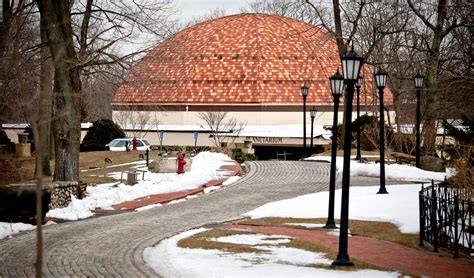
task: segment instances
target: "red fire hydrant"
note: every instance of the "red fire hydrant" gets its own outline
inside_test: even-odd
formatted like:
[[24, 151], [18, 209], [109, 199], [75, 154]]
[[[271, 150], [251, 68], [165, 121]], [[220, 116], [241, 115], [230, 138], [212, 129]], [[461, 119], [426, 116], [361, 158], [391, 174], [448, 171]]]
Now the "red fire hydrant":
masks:
[[137, 150], [138, 142], [138, 140], [135, 136], [132, 141], [132, 150]]
[[185, 154], [183, 153], [179, 153], [177, 159], [177, 165], [178, 163], [177, 172], [179, 174], [183, 174], [185, 172], [184, 168], [186, 163], [185, 158], [184, 160]]

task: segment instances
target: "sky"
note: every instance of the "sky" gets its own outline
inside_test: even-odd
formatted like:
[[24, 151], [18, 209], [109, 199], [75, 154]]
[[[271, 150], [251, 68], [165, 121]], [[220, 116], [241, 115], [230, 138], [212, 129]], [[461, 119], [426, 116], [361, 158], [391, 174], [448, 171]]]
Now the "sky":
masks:
[[191, 20], [194, 17], [198, 17], [203, 15], [207, 13], [212, 10], [219, 9], [223, 9], [226, 11], [226, 15], [229, 15], [239, 13], [241, 7], [247, 7], [250, 2], [247, 0], [184, 0], [174, 0], [177, 8], [178, 12], [176, 16], [180, 18], [184, 22]]

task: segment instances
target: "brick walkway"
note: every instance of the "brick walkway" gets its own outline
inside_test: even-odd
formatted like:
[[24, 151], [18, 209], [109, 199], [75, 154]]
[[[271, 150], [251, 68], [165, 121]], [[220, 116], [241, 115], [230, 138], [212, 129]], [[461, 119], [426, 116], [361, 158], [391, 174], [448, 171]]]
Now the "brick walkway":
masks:
[[[121, 213], [105, 217], [90, 218], [81, 221], [69, 222], [44, 227], [44, 264], [43, 275], [47, 277], [156, 277], [157, 275], [152, 269], [145, 265], [142, 256], [144, 249], [180, 232], [212, 223], [220, 223], [240, 218], [242, 214], [270, 202], [325, 190], [328, 183], [329, 163], [308, 163], [297, 161], [257, 161], [248, 163], [247, 174], [233, 185], [186, 201], [170, 205], [166, 205], [139, 212]], [[36, 237], [34, 231], [27, 231], [5, 239], [0, 240], [0, 277], [34, 277], [35, 247]], [[376, 184], [377, 179], [368, 179], [363, 184]]]
[[[179, 203], [162, 206], [140, 212], [121, 213], [114, 215], [52, 225], [44, 226], [44, 277], [80, 277], [84, 276], [97, 277], [157, 277], [156, 273], [146, 265], [142, 257], [144, 249], [180, 232], [213, 223], [221, 223], [242, 218], [242, 214], [270, 202], [327, 190], [329, 177], [329, 163], [292, 161], [257, 161], [248, 163], [248, 173], [233, 185], [224, 189]], [[0, 277], [34, 277], [35, 248], [36, 238], [34, 230], [21, 233], [10, 238], [0, 240]], [[378, 185], [379, 178], [351, 177], [351, 185]], [[356, 257], [355, 249], [351, 244], [350, 255]], [[337, 186], [341, 183], [338, 179]], [[395, 181], [387, 181], [388, 184]]]
[[[420, 276], [439, 277], [474, 277], [474, 264], [467, 262], [466, 260], [441, 257], [434, 253], [422, 250], [418, 250], [410, 248], [390, 242], [372, 238], [357, 236], [350, 236], [348, 248], [350, 257], [374, 265], [408, 274]], [[338, 249], [338, 237], [331, 235], [323, 231], [308, 230], [291, 228], [274, 226], [255, 226], [227, 224], [222, 228], [233, 230], [243, 230], [256, 233], [260, 233], [272, 235], [284, 235], [292, 237], [327, 248], [337, 253]]]
[[[229, 178], [237, 175], [240, 173], [241, 169], [240, 165], [234, 161], [227, 161], [228, 163], [232, 163], [232, 165], [226, 165], [222, 166], [217, 170], [222, 173], [222, 178], [217, 179], [209, 181], [205, 184], [200, 187], [193, 189], [181, 191], [162, 194], [157, 194], [140, 198], [130, 201], [118, 204], [112, 206], [113, 209], [117, 210], [121, 210], [132, 211], [138, 208], [150, 205], [157, 204], [161, 204], [169, 202], [174, 200], [178, 200], [186, 197], [192, 195], [198, 194], [203, 192], [205, 188], [220, 185]], [[107, 211], [101, 210], [96, 210], [102, 215], [107, 214]]]

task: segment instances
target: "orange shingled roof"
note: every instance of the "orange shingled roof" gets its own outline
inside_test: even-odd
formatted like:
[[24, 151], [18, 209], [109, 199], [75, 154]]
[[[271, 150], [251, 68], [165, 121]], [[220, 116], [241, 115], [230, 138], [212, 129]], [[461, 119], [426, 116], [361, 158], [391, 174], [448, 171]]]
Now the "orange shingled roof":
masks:
[[[261, 14], [239, 14], [206, 21], [185, 29], [154, 48], [128, 73], [123, 84], [119, 87], [113, 100], [113, 104], [210, 104], [222, 104], [301, 105], [300, 87], [304, 82], [309, 88], [308, 103], [318, 105], [332, 105], [328, 78], [335, 73], [340, 64], [340, 60], [334, 38], [325, 30], [300, 21], [281, 16]], [[372, 69], [366, 65], [363, 71], [366, 78], [365, 91], [372, 92]], [[385, 98], [386, 103], [392, 103], [392, 95], [387, 92]], [[368, 101], [373, 101], [369, 92]]]

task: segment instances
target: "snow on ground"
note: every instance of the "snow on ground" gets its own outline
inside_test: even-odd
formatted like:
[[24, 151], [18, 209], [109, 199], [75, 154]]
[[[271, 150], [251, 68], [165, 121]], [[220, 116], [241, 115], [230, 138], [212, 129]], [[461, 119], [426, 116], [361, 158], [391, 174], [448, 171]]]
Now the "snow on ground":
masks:
[[[0, 239], [6, 238], [24, 231], [32, 230], [36, 228], [36, 226], [30, 224], [20, 223], [16, 223], [0, 222]], [[47, 226], [57, 224], [56, 222], [52, 221], [48, 221], [47, 223], [43, 224], [43, 226]]]
[[333, 261], [325, 257], [325, 253], [319, 253], [293, 248], [278, 246], [278, 244], [289, 241], [290, 237], [280, 236], [268, 236], [257, 234], [253, 236], [241, 235], [228, 236], [211, 240], [249, 245], [265, 252], [253, 253], [234, 253], [215, 250], [194, 249], [177, 247], [177, 242], [182, 239], [207, 230], [202, 228], [184, 232], [161, 242], [155, 247], [146, 248], [143, 253], [144, 261], [163, 277], [297, 277], [397, 277], [400, 273], [369, 270], [350, 271], [352, 272], [310, 267], [308, 265], [317, 264], [329, 266]]
[[[201, 152], [194, 157], [190, 171], [180, 175], [173, 173], [156, 173], [146, 172], [144, 176], [144, 180], [139, 180], [137, 184], [132, 186], [121, 183], [120, 184], [112, 183], [100, 184], [94, 187], [87, 187], [87, 197], [81, 200], [73, 198], [69, 206], [65, 208], [51, 210], [46, 214], [49, 217], [71, 220], [83, 219], [92, 216], [94, 208], [112, 209], [112, 205], [155, 194], [161, 194], [180, 191], [197, 188], [211, 180], [222, 178], [226, 173], [225, 171], [217, 171], [221, 166], [230, 164], [228, 156], [220, 153], [205, 152]], [[114, 175], [120, 177], [120, 172]]]
[[[290, 125], [280, 125], [246, 126], [239, 134], [239, 136], [246, 137], [278, 137], [299, 138], [303, 138], [304, 134], [304, 130], [302, 125], [296, 124]], [[331, 131], [326, 130], [322, 125], [314, 125], [313, 132], [314, 137], [322, 136], [323, 138], [328, 140], [332, 135]], [[307, 124], [307, 130], [310, 130], [311, 126]]]
[[236, 182], [242, 178], [239, 176], [234, 176], [232, 177], [231, 177], [222, 183], [223, 186], [227, 186], [232, 184]]
[[[385, 173], [386, 179], [413, 181], [425, 181], [427, 182], [432, 180], [439, 181], [443, 181], [447, 177], [451, 176], [453, 174], [448, 169], [446, 173], [428, 171], [422, 170], [410, 165], [392, 164], [385, 164]], [[380, 164], [372, 163], [361, 163], [351, 159], [350, 168], [350, 176], [369, 176], [376, 177], [380, 176]], [[331, 156], [313, 156], [305, 159], [308, 160], [318, 160], [331, 162]], [[336, 165], [338, 173], [342, 173], [343, 165], [343, 157], [336, 157]]]
[[[144, 164], [147, 162], [144, 160], [141, 160], [137, 161], [131, 162], [120, 164], [114, 165], [110, 165], [103, 168], [112, 168], [124, 166], [131, 165], [140, 164]], [[89, 169], [81, 170], [81, 172], [84, 172], [93, 171], [101, 168], [92, 168], [94, 169]]]
[[20, 232], [35, 229], [35, 226], [31, 225], [32, 224], [18, 223], [14, 223], [0, 222], [0, 239], [2, 239], [11, 236]]
[[[421, 188], [420, 185], [413, 184], [385, 186], [389, 194], [376, 194], [378, 190], [378, 186], [366, 187], [350, 187], [349, 218], [352, 219], [378, 221], [386, 221], [395, 224], [404, 233], [417, 233], [419, 229], [418, 210], [418, 193]], [[329, 192], [318, 192], [276, 202], [266, 204], [243, 215], [253, 218], [274, 217], [307, 218], [327, 218]], [[341, 189], [335, 191], [335, 218], [339, 218], [340, 214], [341, 200]]]
[[142, 211], [150, 209], [161, 206], [163, 205], [159, 203], [157, 204], [155, 204], [149, 205], [135, 209], [135, 211]]
[[[266, 253], [231, 253], [217, 250], [190, 249], [177, 247], [177, 243], [180, 239], [189, 237], [207, 229], [198, 229], [185, 232], [163, 241], [156, 246], [145, 249], [143, 255], [147, 264], [164, 277], [274, 277], [339, 277], [343, 276], [368, 277], [396, 277], [400, 273], [367, 270], [351, 271], [351, 272], [317, 268], [306, 266], [310, 264], [329, 265], [332, 261], [325, 258], [323, 254], [278, 246], [278, 244], [288, 241], [288, 237], [282, 236], [267, 236], [258, 234], [248, 235], [236, 235], [217, 238], [210, 240], [251, 246], [262, 249]], [[389, 194], [376, 194], [379, 186], [365, 187], [350, 187], [350, 200], [349, 219], [392, 222], [404, 233], [418, 233], [418, 193], [421, 188], [420, 184], [405, 184], [386, 187]], [[253, 218], [274, 217], [305, 218], [327, 218], [329, 191], [300, 196], [295, 198], [269, 203], [243, 215]], [[401, 165], [386, 165], [386, 179], [393, 179], [413, 181], [420, 181], [443, 180], [447, 173], [441, 173], [424, 171], [411, 166]], [[351, 176], [379, 176], [379, 164], [370, 164], [351, 161]], [[340, 211], [341, 190], [336, 190], [335, 197], [335, 217], [339, 219]], [[287, 225], [303, 226], [309, 228], [317, 228], [323, 225], [308, 223], [287, 223]], [[337, 161], [338, 171], [342, 172], [342, 157], [338, 157]], [[323, 160], [330, 161], [330, 157], [320, 157], [309, 158], [315, 160]], [[338, 230], [331, 230], [329, 234], [338, 236]]]

